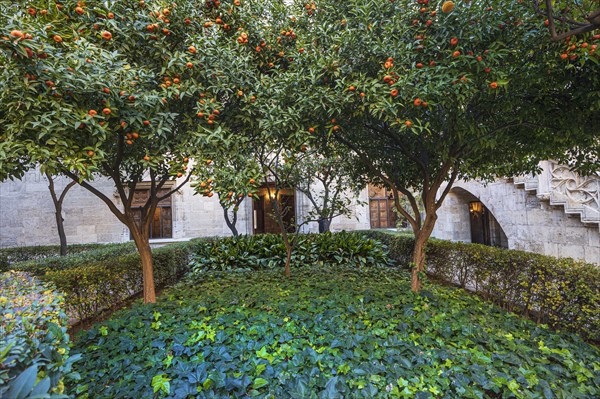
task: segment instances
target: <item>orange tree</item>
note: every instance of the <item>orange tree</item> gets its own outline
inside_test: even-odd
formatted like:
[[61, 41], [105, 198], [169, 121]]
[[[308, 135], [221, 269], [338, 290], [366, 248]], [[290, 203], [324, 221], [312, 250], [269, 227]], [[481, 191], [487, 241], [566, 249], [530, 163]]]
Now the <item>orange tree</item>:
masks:
[[[425, 271], [425, 247], [435, 225], [438, 211], [456, 179], [508, 176], [534, 171], [541, 158], [563, 159], [575, 147], [580, 158], [595, 159], [588, 151], [598, 140], [599, 105], [597, 96], [600, 79], [597, 69], [597, 53], [588, 52], [578, 57], [562, 56], [562, 46], [545, 38], [544, 19], [528, 4], [503, 0], [493, 0], [457, 4], [432, 0], [359, 1], [323, 0], [309, 4], [300, 3], [294, 10], [299, 54], [292, 68], [279, 76], [281, 91], [279, 103], [292, 93], [297, 100], [287, 114], [293, 119], [305, 114], [304, 127], [324, 136], [333, 137], [355, 152], [371, 179], [385, 184], [393, 193], [399, 213], [408, 220], [415, 234], [413, 258], [412, 290], [420, 290], [420, 275]], [[419, 193], [425, 214], [421, 216], [417, 197], [413, 193]], [[403, 194], [410, 206], [404, 209], [399, 201]], [[580, 62], [582, 57], [593, 62]]]
[[[0, 161], [3, 170], [1, 177], [19, 177], [26, 166], [18, 161], [26, 157], [28, 165], [45, 164], [58, 173], [64, 174], [101, 199], [130, 231], [141, 256], [145, 302], [155, 301], [152, 259], [149, 243], [149, 231], [156, 205], [188, 182], [194, 176], [192, 159], [204, 159], [203, 152], [215, 150], [205, 147], [207, 136], [225, 135], [236, 120], [248, 119], [251, 97], [239, 92], [257, 84], [256, 73], [267, 65], [257, 64], [257, 51], [250, 51], [243, 41], [248, 39], [247, 29], [264, 24], [253, 15], [260, 15], [260, 4], [240, 5], [239, 0], [176, 3], [160, 1], [44, 1], [16, 2], [1, 0], [2, 23], [0, 30], [0, 63], [3, 67], [0, 88], [2, 137], [0, 150], [12, 156]], [[150, 194], [142, 210], [141, 223], [135, 221], [132, 203], [136, 188], [141, 181], [149, 182]], [[118, 202], [97, 188], [94, 181], [99, 175], [114, 182]]]

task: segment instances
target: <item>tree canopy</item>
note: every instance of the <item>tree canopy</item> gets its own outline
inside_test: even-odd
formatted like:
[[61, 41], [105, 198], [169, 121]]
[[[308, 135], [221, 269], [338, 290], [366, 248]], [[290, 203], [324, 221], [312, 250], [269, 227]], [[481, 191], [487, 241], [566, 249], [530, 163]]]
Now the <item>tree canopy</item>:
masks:
[[[500, 1], [458, 3], [421, 0], [374, 1], [362, 0], [352, 1], [324, 0], [298, 7], [294, 25], [301, 52], [292, 68], [278, 76], [283, 98], [292, 92], [297, 100], [288, 113], [290, 120], [304, 114], [304, 128], [335, 139], [356, 152], [370, 177], [385, 184], [399, 197], [403, 195], [409, 199], [410, 209], [404, 209], [397, 203], [400, 212], [410, 223], [417, 237], [414, 258], [413, 288], [418, 289], [418, 274], [424, 270], [424, 244], [434, 227], [439, 207], [456, 179], [490, 179], [496, 176], [511, 176], [535, 171], [540, 160], [551, 158], [566, 162], [576, 153], [582, 162], [579, 167], [587, 171], [598, 167], [596, 154], [600, 105], [598, 101], [598, 55], [589, 45], [579, 53], [564, 54], [563, 44], [548, 41], [544, 20], [529, 3]], [[419, 192], [426, 216], [419, 216], [417, 200], [413, 192]], [[591, 33], [577, 40], [597, 41]]]

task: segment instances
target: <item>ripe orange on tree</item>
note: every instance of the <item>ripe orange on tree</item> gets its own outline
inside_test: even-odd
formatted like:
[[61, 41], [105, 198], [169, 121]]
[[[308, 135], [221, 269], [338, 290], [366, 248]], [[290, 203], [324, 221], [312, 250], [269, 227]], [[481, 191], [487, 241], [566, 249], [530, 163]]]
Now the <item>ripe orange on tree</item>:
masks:
[[454, 8], [455, 5], [454, 2], [450, 1], [445, 1], [442, 6], [442, 12], [446, 13], [450, 13]]

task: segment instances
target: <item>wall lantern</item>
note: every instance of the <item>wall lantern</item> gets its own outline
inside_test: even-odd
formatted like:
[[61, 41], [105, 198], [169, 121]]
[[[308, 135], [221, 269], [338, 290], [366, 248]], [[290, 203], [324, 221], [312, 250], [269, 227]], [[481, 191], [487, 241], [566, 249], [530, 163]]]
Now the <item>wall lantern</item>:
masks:
[[483, 211], [483, 203], [478, 201], [474, 201], [469, 203], [469, 209], [470, 213], [482, 213]]

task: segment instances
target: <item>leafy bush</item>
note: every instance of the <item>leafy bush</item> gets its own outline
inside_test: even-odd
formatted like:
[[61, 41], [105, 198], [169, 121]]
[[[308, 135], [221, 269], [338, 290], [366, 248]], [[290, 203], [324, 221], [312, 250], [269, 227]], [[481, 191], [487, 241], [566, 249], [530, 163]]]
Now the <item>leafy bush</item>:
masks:
[[123, 243], [119, 244], [103, 244], [94, 249], [70, 254], [66, 256], [55, 256], [37, 259], [24, 262], [14, 263], [9, 266], [10, 270], [23, 271], [31, 273], [40, 276], [49, 271], [53, 271], [79, 267], [80, 265], [88, 263], [106, 261], [115, 257], [136, 252], [135, 244], [131, 243]]
[[[222, 270], [245, 269], [258, 270], [268, 268], [284, 267], [287, 250], [280, 235], [265, 234], [265, 235], [241, 236], [200, 242], [195, 249], [195, 255], [192, 270], [197, 273], [209, 270]], [[329, 233], [300, 235], [292, 256], [292, 267], [299, 267], [309, 265], [330, 265], [341, 264], [359, 267], [388, 264], [388, 258], [385, 248], [373, 240], [367, 239], [352, 233], [341, 232], [334, 234]]]
[[574, 335], [560, 334], [513, 315], [462, 290], [435, 285], [421, 295], [411, 294], [408, 272], [392, 268], [375, 266], [370, 268], [317, 266], [299, 268], [292, 279], [283, 278], [276, 270], [210, 272], [165, 291], [156, 305], [136, 304], [79, 336], [73, 349], [85, 359], [76, 365], [83, 382], [74, 387], [81, 398], [122, 398], [134, 396], [141, 398], [331, 398], [592, 398], [600, 396], [600, 352]]
[[[142, 273], [140, 256], [135, 252], [118, 256], [111, 255], [104, 258], [92, 257], [89, 261], [85, 258], [74, 267], [65, 268], [61, 270], [48, 271], [40, 279], [50, 282], [65, 294], [65, 305], [67, 312], [76, 322], [96, 315], [103, 310], [111, 308], [119, 304], [142, 291]], [[153, 250], [154, 270], [155, 283], [159, 286], [174, 284], [188, 270], [191, 245], [187, 243], [169, 245]]]
[[[453, 242], [431, 239], [427, 247], [427, 271], [433, 277], [459, 285], [463, 288], [476, 292], [484, 298], [502, 306], [506, 309], [532, 318], [538, 322], [549, 324], [553, 327], [573, 331], [594, 341], [600, 341], [600, 268], [592, 264], [567, 258], [557, 258], [528, 252], [502, 249], [476, 244]], [[388, 246], [392, 257], [405, 267], [409, 267], [413, 243], [413, 238], [373, 231], [364, 233], [369, 237], [376, 238]]]
[[50, 286], [41, 283], [35, 278], [23, 272], [9, 272], [0, 274], [0, 397], [21, 399], [33, 397], [60, 397], [64, 390], [63, 377], [70, 372], [72, 364], [78, 357], [69, 357], [69, 337], [66, 332], [66, 316], [62, 308], [64, 302], [63, 297], [55, 292]]
[[[58, 257], [60, 252], [60, 246], [56, 245], [52, 245], [48, 246], [32, 246], [1, 248], [0, 251], [0, 271], [6, 271], [11, 269], [10, 265], [20, 262], [24, 262], [43, 259], [50, 257]], [[93, 250], [105, 248], [113, 246], [124, 245], [122, 244], [101, 244], [92, 243], [88, 244], [74, 244], [68, 246], [68, 254], [76, 254]]]

